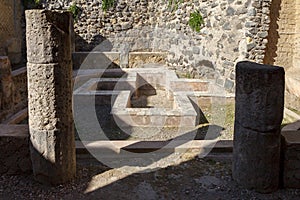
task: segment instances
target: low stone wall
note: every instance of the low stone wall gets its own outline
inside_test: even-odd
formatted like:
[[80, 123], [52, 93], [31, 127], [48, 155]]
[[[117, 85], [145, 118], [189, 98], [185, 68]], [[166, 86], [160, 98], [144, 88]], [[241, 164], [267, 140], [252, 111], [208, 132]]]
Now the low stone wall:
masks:
[[[25, 103], [22, 107], [22, 101], [20, 97], [19, 88], [17, 88], [14, 81], [14, 77], [12, 74], [11, 69], [11, 65], [10, 61], [7, 56], [0, 56], [0, 122], [11, 116], [14, 113], [20, 110], [21, 108], [26, 106]], [[27, 84], [22, 83], [24, 85], [20, 88], [24, 88], [26, 91]], [[24, 97], [23, 101], [26, 101], [27, 97]]]
[[15, 113], [26, 107], [27, 107], [27, 73], [25, 67], [11, 72], [11, 66], [8, 57], [2, 56], [0, 59], [0, 108], [1, 106], [0, 113], [0, 122], [4, 121]]
[[29, 149], [29, 142], [28, 125], [0, 125], [0, 153], [1, 151], [0, 158], [1, 162], [0, 169], [0, 174], [13, 174], [30, 173], [32, 169], [31, 164]]
[[27, 72], [26, 67], [23, 67], [17, 70], [12, 71], [12, 76], [13, 82], [17, 91], [18, 99], [18, 104], [20, 104], [20, 107], [23, 108], [27, 107], [28, 97], [27, 80]]

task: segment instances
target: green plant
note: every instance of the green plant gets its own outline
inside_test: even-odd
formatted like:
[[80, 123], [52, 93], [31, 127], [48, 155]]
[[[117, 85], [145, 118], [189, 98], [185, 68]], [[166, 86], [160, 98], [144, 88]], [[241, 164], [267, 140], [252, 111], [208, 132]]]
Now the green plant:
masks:
[[199, 11], [195, 11], [190, 14], [189, 25], [192, 29], [193, 30], [197, 32], [200, 32], [201, 28], [204, 23], [203, 17], [202, 16]]
[[185, 75], [185, 78], [191, 79], [192, 78], [191, 74], [187, 72]]
[[168, 7], [172, 9], [173, 10], [177, 10], [178, 8], [180, 3], [183, 3], [184, 0], [168, 0]]
[[81, 10], [80, 6], [79, 8], [74, 2], [72, 5], [70, 5], [68, 10], [72, 13], [74, 20], [77, 21], [79, 17]]
[[102, 8], [105, 12], [106, 11], [110, 8], [114, 6], [115, 2], [115, 0], [102, 0]]

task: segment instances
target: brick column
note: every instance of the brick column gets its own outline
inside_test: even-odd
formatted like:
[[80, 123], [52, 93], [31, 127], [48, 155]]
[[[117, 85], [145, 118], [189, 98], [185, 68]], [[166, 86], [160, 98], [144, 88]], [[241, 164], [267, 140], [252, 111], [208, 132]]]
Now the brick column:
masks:
[[43, 183], [57, 185], [69, 181], [74, 178], [76, 171], [74, 132], [72, 110], [72, 81], [71, 40], [71, 32], [72, 18], [71, 13], [60, 11], [32, 10], [26, 10], [26, 17], [27, 60], [28, 80], [29, 113], [30, 145], [32, 164], [33, 162], [33, 170], [36, 180]]
[[279, 184], [280, 150], [280, 128], [283, 117], [284, 99], [284, 69], [280, 67], [269, 66], [248, 62], [239, 62], [236, 68], [236, 108], [234, 134], [233, 163], [233, 178], [241, 185], [249, 189], [253, 189], [265, 193], [274, 191], [278, 188]]

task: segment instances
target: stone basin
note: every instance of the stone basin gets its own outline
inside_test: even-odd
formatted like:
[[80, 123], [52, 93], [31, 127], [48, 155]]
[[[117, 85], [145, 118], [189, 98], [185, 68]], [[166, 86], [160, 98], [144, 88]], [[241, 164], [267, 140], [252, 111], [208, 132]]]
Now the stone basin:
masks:
[[[110, 122], [104, 124], [109, 124], [113, 127], [116, 126], [131, 136], [136, 128], [141, 128], [148, 131], [153, 129], [161, 131], [164, 128], [184, 128], [184, 130], [192, 130], [201, 122], [198, 109], [189, 96], [194, 92], [207, 92], [209, 86], [209, 82], [192, 79], [180, 79], [176, 76], [175, 72], [164, 68], [136, 68], [134, 69], [111, 69], [103, 71], [99, 70], [92, 70], [81, 72], [82, 77], [85, 77], [87, 81], [77, 88], [74, 92], [74, 97], [81, 100], [79, 102], [90, 102], [91, 98], [95, 99], [95, 106], [101, 106], [106, 105], [110, 107], [109, 118]], [[109, 76], [106, 74], [114, 74], [115, 77]], [[87, 78], [88, 74], [92, 75]]]

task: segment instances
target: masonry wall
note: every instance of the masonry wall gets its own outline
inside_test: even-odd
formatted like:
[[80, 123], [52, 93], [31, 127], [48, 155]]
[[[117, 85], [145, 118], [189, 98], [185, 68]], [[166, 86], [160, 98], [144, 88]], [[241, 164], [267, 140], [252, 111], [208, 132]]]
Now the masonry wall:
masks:
[[26, 44], [23, 40], [22, 24], [22, 20], [23, 8], [21, 2], [17, 0], [1, 0], [0, 3], [0, 55], [5, 56], [4, 55], [8, 56], [12, 64], [15, 65], [22, 63], [24, 56], [22, 52], [22, 46]]
[[[101, 8], [102, 0], [53, 1], [55, 0], [44, 0], [43, 7], [47, 9], [67, 9], [74, 1], [82, 10], [81, 14], [75, 26], [76, 40], [76, 51], [89, 51], [93, 50], [106, 51], [150, 51], [154, 52], [159, 51], [165, 51], [169, 53], [166, 62], [169, 68], [176, 69], [177, 72], [192, 78], [200, 78], [212, 80], [229, 90], [233, 91], [235, 79], [235, 65], [238, 61], [247, 59], [262, 63], [263, 61], [267, 41], [269, 17], [269, 8], [271, 0], [207, 0], [185, 1], [175, 9], [169, 8], [167, 0], [119, 0], [114, 8], [104, 13]], [[205, 22], [204, 26], [198, 34], [189, 27], [188, 22], [191, 12], [199, 10], [203, 17]]]
[[300, 23], [300, 0], [279, 0], [277, 1], [273, 0], [270, 7], [270, 13], [271, 19], [268, 37], [268, 41], [264, 63], [276, 65], [281, 66], [285, 68], [286, 86], [286, 98], [285, 102], [287, 107], [290, 107], [296, 110], [300, 108], [299, 105], [298, 99], [300, 96], [300, 83], [299, 79], [300, 73]]
[[271, 27], [269, 33], [269, 43], [265, 59], [265, 63], [269, 64], [273, 64], [283, 66], [287, 69], [293, 66], [293, 61], [294, 49], [295, 45], [294, 43], [295, 39], [296, 17], [296, 0], [282, 0], [278, 1], [273, 1], [271, 8]]
[[294, 61], [293, 65], [299, 69], [300, 69], [300, 1], [298, 0], [295, 4], [296, 10], [295, 25], [296, 23], [295, 34], [295, 46], [294, 57]]

